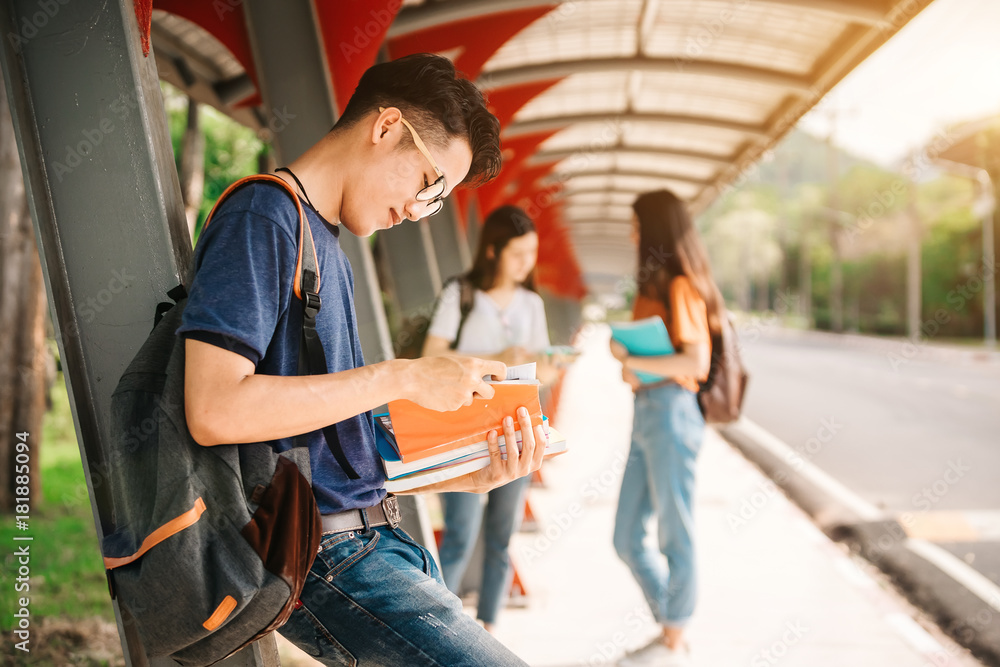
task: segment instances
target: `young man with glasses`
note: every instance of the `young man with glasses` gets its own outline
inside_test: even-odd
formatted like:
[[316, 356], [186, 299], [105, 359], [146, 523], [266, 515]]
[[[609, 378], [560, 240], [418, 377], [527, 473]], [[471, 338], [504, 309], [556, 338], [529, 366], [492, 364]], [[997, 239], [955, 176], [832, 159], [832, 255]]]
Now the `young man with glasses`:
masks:
[[[474, 393], [489, 398], [494, 392], [482, 377], [506, 375], [503, 363], [455, 356], [364, 364], [356, 325], [351, 268], [338, 242], [342, 228], [360, 237], [438, 212], [455, 185], [479, 185], [495, 177], [500, 167], [499, 126], [473, 84], [457, 77], [453, 65], [442, 57], [422, 54], [374, 66], [364, 74], [341, 119], [328, 134], [278, 174], [297, 191], [313, 234], [321, 276], [321, 308], [315, 324], [327, 356], [328, 375], [297, 375], [302, 304], [292, 293], [298, 233], [298, 212], [286, 190], [272, 183], [253, 183], [234, 191], [220, 206], [195, 249], [196, 274], [178, 333], [186, 338], [186, 411], [190, 433], [203, 445], [270, 440], [279, 451], [291, 447], [295, 437], [305, 433], [310, 450], [313, 489], [323, 517], [324, 538], [295, 612], [279, 632], [326, 665], [524, 665], [463, 612], [460, 601], [446, 589], [431, 556], [398, 528], [398, 507], [383, 489], [384, 478], [375, 447], [371, 409], [401, 397], [435, 410], [453, 410], [471, 402]], [[541, 465], [545, 434], [521, 411], [505, 420], [503, 432], [509, 442], [522, 423], [523, 450], [502, 458], [494, 431], [489, 438], [491, 462], [487, 469], [417, 491], [486, 491], [533, 472]], [[328, 449], [322, 429], [333, 423], [347, 465], [342, 467]]]

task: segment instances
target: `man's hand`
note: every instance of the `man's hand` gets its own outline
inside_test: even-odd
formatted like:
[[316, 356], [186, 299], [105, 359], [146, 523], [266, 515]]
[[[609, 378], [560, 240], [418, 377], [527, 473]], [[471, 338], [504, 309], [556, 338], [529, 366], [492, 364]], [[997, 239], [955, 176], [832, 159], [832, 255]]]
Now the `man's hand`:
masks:
[[413, 361], [409, 370], [409, 380], [406, 384], [410, 389], [405, 397], [423, 407], [439, 411], [452, 411], [472, 404], [474, 395], [489, 399], [493, 397], [495, 392], [492, 386], [483, 380], [484, 376], [491, 376], [502, 381], [506, 376], [506, 365], [499, 361], [457, 356], [436, 356], [421, 358]]
[[504, 418], [503, 431], [505, 439], [506, 460], [500, 449], [496, 430], [491, 430], [487, 438], [490, 456], [490, 466], [470, 474], [468, 480], [474, 493], [484, 493], [519, 478], [532, 473], [541, 467], [546, 446], [546, 439], [543, 427], [539, 425], [533, 428], [528, 411], [522, 407], [518, 409], [517, 418], [522, 437], [521, 449], [519, 453], [516, 443], [514, 420], [510, 417]]
[[613, 339], [610, 342], [610, 349], [613, 357], [624, 365], [629, 355], [627, 348]]

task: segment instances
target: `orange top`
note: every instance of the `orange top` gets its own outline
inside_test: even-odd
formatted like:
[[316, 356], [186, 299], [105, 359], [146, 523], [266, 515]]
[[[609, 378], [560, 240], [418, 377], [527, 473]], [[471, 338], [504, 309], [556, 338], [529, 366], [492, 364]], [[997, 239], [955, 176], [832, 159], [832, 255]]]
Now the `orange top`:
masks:
[[[671, 321], [667, 322], [667, 312], [665, 306], [659, 300], [647, 297], [640, 294], [636, 296], [632, 319], [637, 320], [656, 315], [663, 319], [674, 347], [679, 350], [687, 343], [707, 343], [711, 352], [711, 337], [708, 323], [707, 306], [705, 302], [686, 276], [678, 276], [671, 281], [669, 290], [672, 309]], [[697, 378], [693, 377], [677, 376], [672, 379], [688, 390], [697, 393], [700, 380], [704, 381], [706, 377]]]

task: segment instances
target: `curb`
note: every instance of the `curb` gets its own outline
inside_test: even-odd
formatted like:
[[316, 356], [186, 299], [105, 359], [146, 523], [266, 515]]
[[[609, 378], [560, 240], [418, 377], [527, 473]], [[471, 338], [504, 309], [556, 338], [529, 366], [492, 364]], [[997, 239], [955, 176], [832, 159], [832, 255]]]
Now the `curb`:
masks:
[[845, 542], [888, 575], [896, 586], [911, 602], [931, 615], [945, 632], [990, 667], [1000, 667], [1000, 587], [950, 553], [928, 541], [908, 537], [903, 526], [896, 520], [863, 500], [839, 482], [802, 457], [786, 444], [745, 417], [734, 423], [716, 428], [719, 434], [766, 474], [790, 498], [812, 517], [822, 531], [833, 540]]

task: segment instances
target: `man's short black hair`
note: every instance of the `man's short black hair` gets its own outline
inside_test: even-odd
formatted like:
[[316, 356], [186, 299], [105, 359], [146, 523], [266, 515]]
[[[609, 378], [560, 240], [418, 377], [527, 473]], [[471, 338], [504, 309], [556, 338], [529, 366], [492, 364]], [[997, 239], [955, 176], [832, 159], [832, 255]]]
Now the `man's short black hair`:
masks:
[[[464, 183], [477, 187], [495, 178], [500, 170], [502, 162], [499, 144], [500, 125], [494, 115], [488, 111], [483, 94], [472, 82], [458, 76], [452, 62], [446, 58], [428, 53], [421, 53], [374, 65], [365, 72], [334, 129], [350, 127], [380, 107], [397, 107], [414, 127], [427, 145], [444, 147], [452, 137], [468, 140], [472, 153], [472, 162]], [[410, 143], [409, 133], [404, 133], [403, 140]]]

